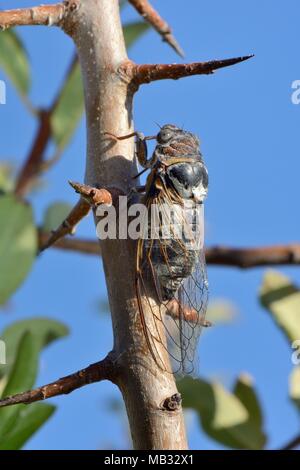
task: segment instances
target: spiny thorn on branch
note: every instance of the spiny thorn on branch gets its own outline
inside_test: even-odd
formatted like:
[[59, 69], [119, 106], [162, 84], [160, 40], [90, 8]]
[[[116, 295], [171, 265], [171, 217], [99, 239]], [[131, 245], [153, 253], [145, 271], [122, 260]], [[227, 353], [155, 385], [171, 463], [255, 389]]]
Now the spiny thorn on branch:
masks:
[[111, 206], [113, 203], [113, 199], [112, 195], [108, 190], [104, 189], [100, 189], [88, 185], [75, 182], [69, 181], [69, 183], [74, 190], [85, 200], [90, 204], [90, 206], [96, 207], [99, 205], [103, 204]]
[[[216, 70], [237, 64], [248, 60], [255, 56], [253, 55], [239, 57], [222, 60], [216, 60], [205, 62], [200, 62], [185, 64], [144, 64], [140, 65], [134, 64], [132, 66], [132, 82], [138, 85], [152, 82], [153, 81], [167, 79], [179, 79], [185, 77], [196, 75], [213, 74]], [[123, 66], [125, 73], [128, 66], [128, 62]]]
[[70, 4], [72, 3], [77, 5], [77, 0], [73, 0], [73, 2], [64, 2], [51, 5], [42, 5], [35, 7], [2, 11], [0, 13], [0, 28], [4, 30], [10, 27], [32, 25], [44, 25], [49, 26], [56, 25], [60, 25], [68, 11], [72, 9]]
[[184, 53], [182, 49], [178, 43], [173, 35], [170, 27], [167, 23], [152, 6], [148, 0], [128, 0], [132, 5], [145, 20], [162, 36], [163, 40], [169, 44], [175, 51], [179, 56], [184, 57]]
[[65, 377], [61, 378], [56, 381], [30, 391], [28, 391], [12, 396], [0, 400], [0, 408], [18, 404], [28, 404], [61, 395], [70, 393], [77, 389], [89, 384], [106, 380], [114, 381], [114, 362], [112, 357], [109, 355], [103, 360], [93, 364], [84, 369]]

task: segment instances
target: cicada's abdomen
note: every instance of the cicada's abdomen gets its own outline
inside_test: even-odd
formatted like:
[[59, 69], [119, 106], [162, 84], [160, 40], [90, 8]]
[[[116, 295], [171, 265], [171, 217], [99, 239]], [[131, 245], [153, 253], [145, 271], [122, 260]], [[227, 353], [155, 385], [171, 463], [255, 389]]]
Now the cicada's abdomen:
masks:
[[[160, 210], [159, 219], [160, 224], [159, 228], [156, 232], [160, 238], [146, 240], [144, 247], [146, 257], [150, 253], [151, 261], [157, 280], [157, 284], [160, 296], [162, 301], [167, 301], [173, 299], [183, 281], [192, 274], [199, 259], [200, 253], [203, 248], [204, 231], [203, 216], [203, 204], [187, 202], [183, 205], [173, 204], [171, 212], [169, 205], [165, 207], [158, 205], [152, 206], [152, 210]], [[151, 217], [152, 225], [148, 227], [153, 231], [153, 217]]]

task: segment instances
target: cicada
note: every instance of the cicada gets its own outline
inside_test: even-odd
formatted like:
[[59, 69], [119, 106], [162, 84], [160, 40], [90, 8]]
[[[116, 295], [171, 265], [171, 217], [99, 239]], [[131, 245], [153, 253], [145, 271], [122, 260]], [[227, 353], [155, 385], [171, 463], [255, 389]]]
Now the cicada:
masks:
[[[199, 336], [203, 326], [210, 326], [205, 319], [208, 299], [208, 287], [204, 251], [204, 202], [208, 188], [208, 173], [201, 154], [197, 136], [174, 125], [168, 124], [160, 128], [160, 132], [155, 136], [145, 137], [138, 132], [121, 138], [136, 136], [136, 154], [143, 171], [150, 170], [145, 186], [137, 188], [142, 193], [141, 201], [147, 209], [144, 225], [143, 236], [137, 241], [135, 286], [139, 312], [143, 330], [151, 355], [160, 369], [179, 374], [194, 374], [197, 369], [196, 349]], [[148, 160], [146, 140], [156, 139], [156, 146], [152, 156]]]

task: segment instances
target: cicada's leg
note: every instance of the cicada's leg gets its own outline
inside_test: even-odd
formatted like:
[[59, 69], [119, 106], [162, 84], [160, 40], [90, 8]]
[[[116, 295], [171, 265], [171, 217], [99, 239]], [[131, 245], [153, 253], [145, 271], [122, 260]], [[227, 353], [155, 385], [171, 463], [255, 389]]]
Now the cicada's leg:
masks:
[[145, 193], [146, 186], [145, 188], [144, 184], [143, 186], [138, 186], [132, 187], [127, 195], [129, 201], [131, 201], [137, 194], [141, 194]]
[[105, 135], [108, 135], [118, 140], [124, 140], [128, 138], [135, 137], [136, 137], [136, 154], [139, 164], [145, 169], [147, 169], [151, 167], [151, 159], [148, 160], [148, 154], [146, 141], [156, 139], [156, 136], [144, 136], [144, 134], [139, 132], [134, 132], [130, 134], [123, 136], [117, 136], [111, 133], [105, 131]]
[[141, 133], [137, 132], [136, 135], [136, 154], [139, 164], [145, 169], [146, 169], [150, 168], [151, 164], [151, 162], [148, 158], [148, 150], [145, 136]]

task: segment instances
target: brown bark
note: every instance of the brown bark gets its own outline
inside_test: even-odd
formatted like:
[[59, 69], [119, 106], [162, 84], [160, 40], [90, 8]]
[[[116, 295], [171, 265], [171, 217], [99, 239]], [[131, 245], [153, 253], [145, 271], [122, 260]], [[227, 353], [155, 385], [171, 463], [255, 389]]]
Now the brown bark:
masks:
[[43, 386], [36, 389], [18, 394], [11, 397], [8, 397], [0, 401], [0, 407], [5, 407], [18, 404], [30, 404], [39, 401], [45, 400], [59, 395], [68, 394], [79, 388], [89, 384], [106, 380], [114, 381], [114, 372], [113, 357], [107, 356], [104, 360], [91, 365], [86, 368], [69, 375], [49, 384]]
[[245, 61], [253, 57], [252, 55], [222, 60], [214, 60], [206, 62], [200, 62], [184, 64], [148, 64], [136, 65], [135, 63], [130, 71], [130, 66], [125, 64], [125, 67], [128, 69], [127, 74], [131, 74], [133, 82], [139, 85], [152, 82], [153, 81], [168, 79], [174, 79], [174, 80], [190, 76], [199, 75], [206, 75], [213, 74], [216, 70], [230, 66], [232, 66]]
[[0, 25], [1, 29], [6, 29], [10, 27], [18, 26], [35, 25], [58, 25], [62, 20], [66, 12], [68, 3], [76, 3], [76, 0], [72, 2], [67, 2], [59, 3], [52, 5], [43, 5], [36, 7], [3, 11], [0, 12]]
[[[120, 21], [118, 0], [82, 0], [80, 7], [72, 17], [70, 22], [66, 22], [66, 29], [73, 38], [77, 46], [84, 81], [87, 122], [87, 158], [85, 184], [98, 188], [113, 187], [118, 188], [126, 194], [132, 187], [132, 177], [137, 173], [134, 162], [134, 139], [113, 142], [105, 136], [105, 132], [110, 132], [116, 135], [125, 135], [133, 132], [132, 109], [133, 95], [128, 83], [120, 72], [120, 66], [128, 60]], [[116, 365], [118, 371], [116, 382], [122, 392], [127, 409], [134, 449], [183, 449], [187, 447], [182, 411], [181, 407], [171, 412], [162, 409], [161, 404], [168, 398], [177, 393], [176, 385], [173, 376], [158, 370], [148, 351], [137, 313], [134, 285], [135, 271], [135, 246], [130, 240], [108, 240], [101, 243], [101, 249], [107, 284], [114, 331], [114, 354], [117, 358]]]
[[173, 35], [170, 27], [167, 23], [152, 6], [148, 0], [128, 0], [132, 5], [146, 21], [148, 21], [158, 33], [162, 36], [163, 40], [169, 44], [179, 55], [183, 57], [184, 53], [180, 46]]

